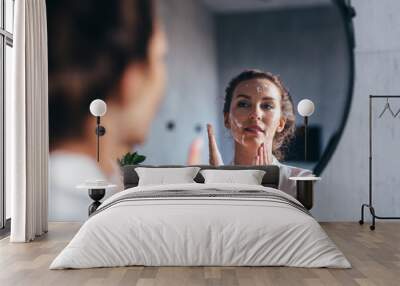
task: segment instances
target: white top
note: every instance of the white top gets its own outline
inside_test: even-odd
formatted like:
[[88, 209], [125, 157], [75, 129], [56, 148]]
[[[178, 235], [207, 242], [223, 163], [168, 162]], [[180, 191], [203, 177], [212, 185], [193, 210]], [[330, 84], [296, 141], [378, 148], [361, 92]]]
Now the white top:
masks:
[[[294, 197], [296, 197], [296, 181], [294, 180], [289, 179], [289, 178], [294, 177], [311, 177], [312, 173], [313, 172], [309, 170], [283, 164], [278, 161], [274, 155], [273, 158], [272, 165], [277, 165], [280, 169], [279, 189], [288, 194]], [[230, 165], [234, 165], [232, 160]]]
[[[93, 201], [89, 196], [87, 191], [76, 190], [76, 186], [84, 183], [88, 180], [102, 180], [114, 183], [120, 186], [120, 179], [117, 174], [112, 178], [106, 178], [98, 166], [96, 161], [87, 156], [79, 154], [66, 152], [54, 152], [50, 154], [49, 163], [49, 221], [75, 221], [84, 222], [88, 217], [88, 207]], [[105, 199], [116, 193], [119, 188], [106, 191]]]
[[297, 188], [296, 185], [296, 181], [288, 179], [291, 177], [310, 177], [311, 174], [312, 176], [312, 171], [292, 166], [285, 165], [281, 163], [273, 156], [273, 160], [272, 164], [280, 167], [280, 176], [279, 189], [290, 195], [294, 197], [296, 197], [296, 192]]

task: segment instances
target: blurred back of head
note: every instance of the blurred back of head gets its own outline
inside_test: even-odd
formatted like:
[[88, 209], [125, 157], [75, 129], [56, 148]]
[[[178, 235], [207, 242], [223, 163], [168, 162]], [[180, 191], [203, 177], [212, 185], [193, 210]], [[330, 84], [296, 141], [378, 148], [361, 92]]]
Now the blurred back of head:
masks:
[[89, 115], [89, 106], [91, 101], [97, 98], [105, 100], [118, 100], [118, 89], [122, 74], [129, 64], [136, 62], [145, 63], [148, 59], [149, 44], [154, 30], [154, 15], [153, 2], [149, 0], [86, 0], [82, 1], [70, 0], [58, 0], [56, 1], [47, 1], [49, 56], [49, 118], [50, 148], [52, 149], [61, 141], [68, 138], [80, 139], [84, 134], [84, 122]]

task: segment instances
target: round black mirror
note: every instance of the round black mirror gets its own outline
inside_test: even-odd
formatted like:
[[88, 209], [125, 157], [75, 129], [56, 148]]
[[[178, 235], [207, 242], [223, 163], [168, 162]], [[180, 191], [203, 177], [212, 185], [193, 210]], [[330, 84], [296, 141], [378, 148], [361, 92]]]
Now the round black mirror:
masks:
[[[213, 125], [217, 142], [225, 165], [233, 161], [234, 149], [234, 140], [230, 131], [225, 125], [223, 113], [225, 90], [230, 80], [246, 69], [258, 69], [279, 75], [293, 99], [296, 120], [295, 137], [284, 149], [283, 163], [313, 170], [316, 175], [320, 174], [328, 163], [337, 146], [347, 119], [352, 97], [354, 74], [354, 42], [352, 28], [352, 20], [354, 13], [347, 0], [208, 0], [186, 1], [159, 1], [159, 11], [168, 42], [167, 70], [168, 78], [164, 103], [153, 127], [161, 132], [151, 133], [146, 144], [140, 147], [140, 151], [146, 154], [155, 154], [160, 138], [167, 142], [173, 142], [172, 146], [162, 145], [169, 151], [167, 156], [149, 158], [149, 163], [160, 164], [180, 164], [186, 162], [189, 147], [195, 138], [192, 131], [193, 126], [200, 122], [205, 126], [208, 122]], [[311, 99], [315, 106], [314, 113], [308, 118], [307, 147], [307, 160], [305, 160], [305, 147], [304, 118], [297, 113], [297, 104], [303, 99]], [[170, 116], [179, 114], [179, 129], [173, 134], [164, 134], [158, 123], [167, 121]], [[203, 144], [200, 164], [208, 164], [208, 151], [207, 144]], [[204, 143], [208, 142], [206, 127], [200, 134]]]
[[[244, 70], [249, 68], [267, 71], [279, 76], [290, 93], [296, 113], [296, 125], [295, 138], [285, 147], [284, 163], [313, 170], [317, 176], [321, 173], [335, 150], [347, 119], [353, 91], [354, 65], [352, 22], [354, 11], [345, 1], [322, 0], [304, 1], [299, 0], [283, 1], [239, 1], [205, 0], [206, 7], [214, 12], [216, 42], [219, 104], [219, 116], [217, 128], [220, 140], [221, 151], [224, 162], [231, 162], [233, 151], [233, 141], [229, 130], [225, 128], [222, 114], [225, 90], [230, 80]], [[297, 111], [297, 104], [303, 99], [311, 99], [315, 106], [315, 111], [308, 119], [307, 138], [305, 136], [303, 118]], [[305, 160], [305, 143], [307, 139], [307, 159]]]

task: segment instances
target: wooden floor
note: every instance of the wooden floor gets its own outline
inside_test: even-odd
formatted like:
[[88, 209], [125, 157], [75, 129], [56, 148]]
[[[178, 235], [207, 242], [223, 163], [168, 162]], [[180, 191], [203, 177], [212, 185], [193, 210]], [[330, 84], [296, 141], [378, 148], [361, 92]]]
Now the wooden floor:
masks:
[[7, 237], [0, 241], [0, 286], [35, 285], [138, 285], [142, 286], [153, 285], [165, 285], [169, 286], [192, 285], [296, 285], [400, 285], [400, 223], [379, 222], [375, 231], [370, 231], [367, 225], [360, 226], [356, 223], [322, 223], [323, 227], [349, 260], [354, 268], [348, 270], [330, 269], [312, 269], [281, 267], [132, 267], [77, 270], [48, 270], [49, 264], [73, 236], [79, 228], [79, 224], [65, 223], [52, 223], [48, 234], [32, 243], [24, 244], [10, 244]]

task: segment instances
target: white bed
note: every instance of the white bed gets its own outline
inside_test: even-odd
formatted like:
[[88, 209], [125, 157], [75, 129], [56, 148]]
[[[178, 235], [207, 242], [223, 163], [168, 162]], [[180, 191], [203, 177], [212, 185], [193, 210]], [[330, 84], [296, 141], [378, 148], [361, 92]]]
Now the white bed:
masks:
[[157, 266], [276, 266], [350, 268], [350, 264], [313, 217], [292, 197], [276, 189], [254, 185], [224, 184], [207, 184], [191, 183], [150, 186], [138, 186], [116, 194], [105, 201], [94, 215], [87, 220], [72, 240], [50, 265], [50, 269], [105, 267], [136, 265]]

